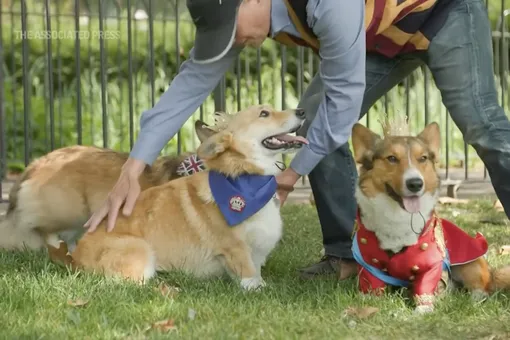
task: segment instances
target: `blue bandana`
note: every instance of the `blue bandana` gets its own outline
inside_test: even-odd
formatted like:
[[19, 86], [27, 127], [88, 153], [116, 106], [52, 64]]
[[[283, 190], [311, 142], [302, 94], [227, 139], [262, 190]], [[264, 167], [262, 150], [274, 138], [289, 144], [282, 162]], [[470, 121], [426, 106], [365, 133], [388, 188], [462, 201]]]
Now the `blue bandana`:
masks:
[[220, 210], [230, 227], [239, 224], [263, 208], [267, 203], [276, 194], [277, 185], [275, 177], [268, 175], [242, 175], [235, 178], [228, 177], [216, 171], [209, 171], [209, 184], [214, 198]]

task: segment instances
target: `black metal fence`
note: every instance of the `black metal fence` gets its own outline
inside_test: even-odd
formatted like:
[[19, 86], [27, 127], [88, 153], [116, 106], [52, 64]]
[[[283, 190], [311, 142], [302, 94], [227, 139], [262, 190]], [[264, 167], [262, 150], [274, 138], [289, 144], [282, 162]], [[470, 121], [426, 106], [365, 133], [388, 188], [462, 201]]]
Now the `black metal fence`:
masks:
[[[179, 65], [186, 58], [193, 43], [194, 29], [188, 18], [184, 0], [2, 0], [0, 10], [0, 175], [2, 179], [11, 171], [20, 170], [33, 159], [56, 148], [76, 144], [96, 145], [128, 152], [136, 139], [140, 114], [153, 105], [177, 73]], [[297, 106], [298, 99], [317, 70], [318, 60], [311, 52], [302, 48], [287, 48], [267, 40], [260, 49], [246, 49], [218, 86], [166, 147], [164, 153], [176, 153], [192, 149], [198, 146], [191, 123], [198, 118], [208, 120], [214, 110], [234, 111], [255, 103], [269, 103], [279, 108]], [[453, 168], [462, 169], [466, 179], [475, 171], [485, 178], [483, 165], [473, 150], [465, 144], [459, 131], [449, 117], [427, 69], [423, 68], [415, 72], [376, 103], [362, 122], [375, 127], [382, 114], [408, 116], [413, 129], [417, 131], [430, 121], [440, 122], [443, 136], [442, 165], [447, 178]], [[501, 103], [510, 113], [510, 98], [508, 86], [510, 79], [510, 9], [506, 9], [505, 0], [491, 0], [486, 2], [493, 29], [494, 67]]]

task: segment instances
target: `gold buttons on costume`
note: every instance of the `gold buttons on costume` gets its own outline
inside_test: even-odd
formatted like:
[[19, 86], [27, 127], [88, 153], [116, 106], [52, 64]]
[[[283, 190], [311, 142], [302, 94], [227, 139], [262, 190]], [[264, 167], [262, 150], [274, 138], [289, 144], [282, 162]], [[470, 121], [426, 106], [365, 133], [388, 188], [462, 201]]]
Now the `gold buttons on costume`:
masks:
[[372, 260], [373, 263], [377, 264], [379, 261], [378, 259], [374, 258]]
[[383, 268], [382, 271], [387, 272], [387, 268]]
[[415, 265], [410, 269], [414, 272], [417, 272], [419, 269], [420, 268], [416, 265]]
[[428, 243], [423, 243], [422, 245], [421, 243], [420, 249], [422, 250], [426, 250], [428, 247]]
[[361, 238], [360, 241], [362, 244], [367, 244], [367, 239], [363, 238]]
[[410, 282], [411, 281], [415, 279], [415, 276], [413, 275], [409, 277]]

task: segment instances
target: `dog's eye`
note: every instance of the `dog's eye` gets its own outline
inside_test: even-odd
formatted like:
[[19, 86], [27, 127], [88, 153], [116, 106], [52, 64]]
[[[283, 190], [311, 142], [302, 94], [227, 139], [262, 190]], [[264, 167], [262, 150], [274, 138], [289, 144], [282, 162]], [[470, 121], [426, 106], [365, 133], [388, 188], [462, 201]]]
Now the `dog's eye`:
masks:
[[391, 155], [387, 157], [387, 160], [391, 163], [396, 164], [394, 163], [398, 163], [398, 159], [395, 156]]
[[421, 163], [423, 163], [427, 161], [428, 157], [426, 155], [424, 155], [422, 156], [417, 160]]
[[262, 118], [268, 117], [270, 113], [266, 110], [262, 110], [259, 115], [259, 117], [264, 117]]

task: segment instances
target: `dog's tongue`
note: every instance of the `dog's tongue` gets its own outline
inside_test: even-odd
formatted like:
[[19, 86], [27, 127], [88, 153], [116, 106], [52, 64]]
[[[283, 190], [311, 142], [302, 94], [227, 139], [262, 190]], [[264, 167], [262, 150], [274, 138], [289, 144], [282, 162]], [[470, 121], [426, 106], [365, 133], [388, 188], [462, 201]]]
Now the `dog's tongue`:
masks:
[[420, 198], [418, 197], [403, 197], [402, 199], [405, 210], [409, 212], [410, 213], [418, 213], [420, 210]]
[[295, 141], [307, 144], [309, 143], [306, 138], [305, 138], [301, 136], [294, 136], [286, 134], [282, 134], [282, 135], [275, 136], [276, 139], [286, 142], [293, 142]]

